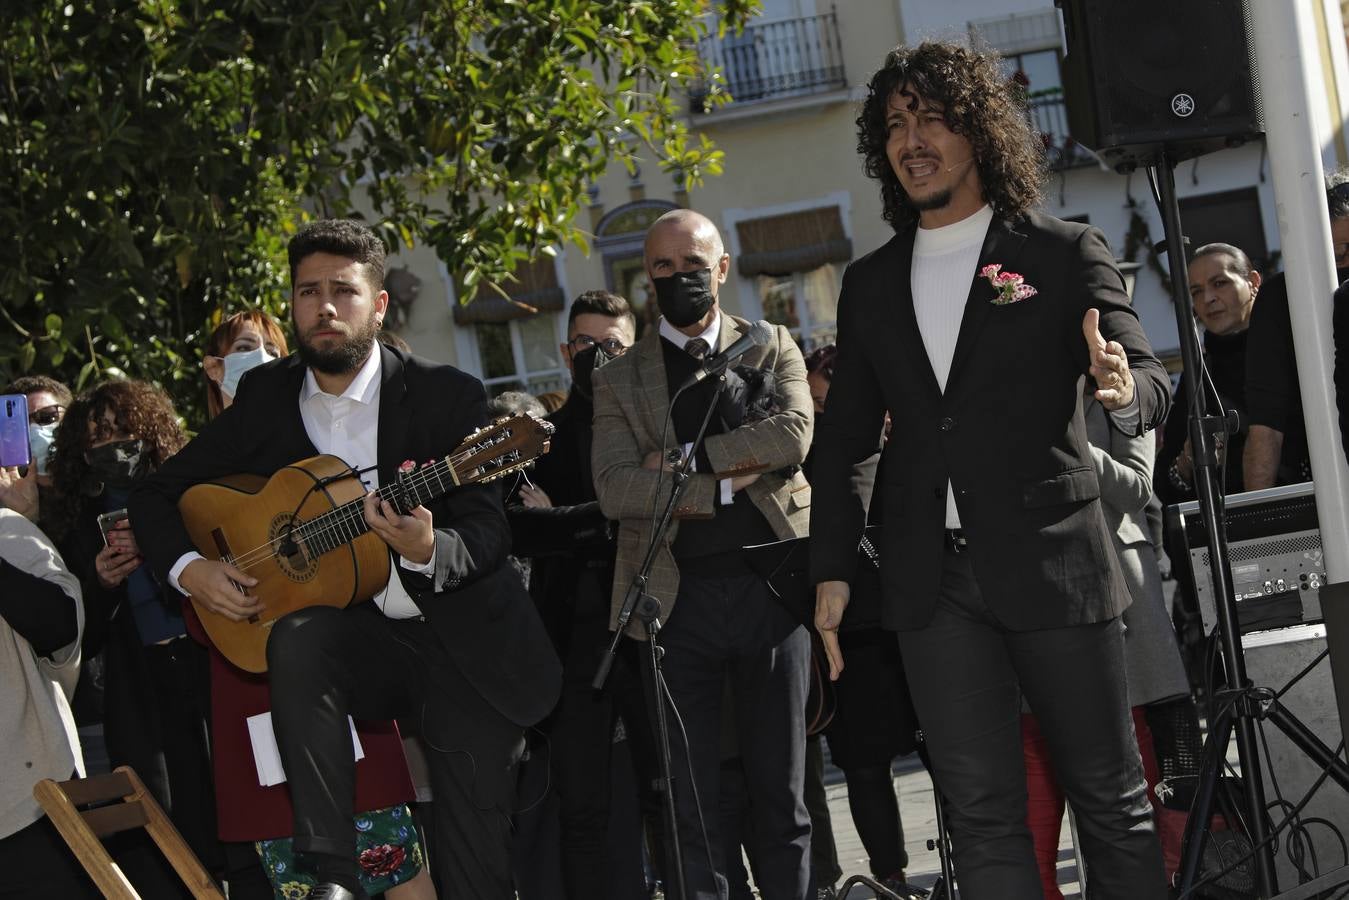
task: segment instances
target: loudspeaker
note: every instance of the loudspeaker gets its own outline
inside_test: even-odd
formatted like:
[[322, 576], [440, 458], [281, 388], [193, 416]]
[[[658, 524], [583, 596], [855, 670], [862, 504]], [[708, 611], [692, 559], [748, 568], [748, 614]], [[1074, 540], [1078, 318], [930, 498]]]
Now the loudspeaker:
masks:
[[1243, 143], [1263, 132], [1246, 0], [1054, 0], [1063, 13], [1067, 52], [1062, 65], [1070, 135], [1120, 172], [1157, 162], [1163, 149], [1176, 161]]
[[[1242, 640], [1248, 677], [1254, 685], [1279, 691], [1289, 687], [1280, 702], [1327, 746], [1336, 749], [1343, 735], [1329, 659], [1322, 659], [1293, 686], [1287, 685], [1327, 647], [1325, 624], [1315, 624], [1248, 634]], [[1349, 839], [1349, 801], [1344, 790], [1333, 780], [1326, 779], [1300, 814], [1305, 830], [1301, 835], [1313, 851], [1321, 875], [1345, 862], [1344, 849], [1336, 832]], [[1295, 805], [1322, 775], [1322, 767], [1313, 762], [1281, 731], [1270, 722], [1261, 723], [1268, 741], [1269, 757], [1261, 754], [1264, 788], [1268, 802], [1275, 803], [1278, 796]], [[1289, 835], [1279, 838], [1276, 868], [1280, 886], [1286, 889], [1299, 883]], [[1281, 822], [1288, 811], [1287, 807], [1270, 809], [1273, 822]], [[1311, 859], [1304, 864], [1311, 869]]]

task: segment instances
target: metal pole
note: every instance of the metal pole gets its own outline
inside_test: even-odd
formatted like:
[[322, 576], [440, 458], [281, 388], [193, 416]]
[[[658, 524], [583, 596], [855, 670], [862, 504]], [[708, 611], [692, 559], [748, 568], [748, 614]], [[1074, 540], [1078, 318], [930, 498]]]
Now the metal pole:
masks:
[[[1184, 275], [1187, 270], [1182, 227], [1174, 179], [1175, 162], [1164, 154], [1156, 171], [1172, 286], [1172, 298], [1185, 369], [1191, 443], [1195, 465], [1195, 489], [1204, 520], [1217, 617], [1220, 646], [1228, 690], [1245, 691], [1252, 686], [1245, 670], [1224, 521], [1219, 511], [1221, 507], [1214, 436], [1226, 424], [1221, 420], [1213, 422], [1207, 414], [1207, 400], [1199, 377], [1201, 357]], [[1259, 849], [1255, 854], [1255, 886], [1260, 899], [1273, 897], [1277, 886], [1272, 848], [1265, 842], [1265, 801], [1254, 721], [1241, 704], [1234, 712], [1239, 763], [1246, 788], [1248, 838]], [[1200, 808], [1191, 811], [1192, 818], [1199, 813], [1201, 822], [1207, 822], [1207, 810]], [[1215, 754], [1214, 765], [1221, 765], [1222, 754]]]
[[1349, 582], [1349, 470], [1340, 438], [1333, 386], [1332, 299], [1336, 281], [1323, 179], [1321, 136], [1315, 111], [1328, 105], [1311, 0], [1257, 0], [1248, 4], [1258, 67], [1257, 78], [1263, 100], [1266, 134], [1289, 297], [1289, 306], [1311, 463], [1315, 477], [1315, 498], [1329, 581]]

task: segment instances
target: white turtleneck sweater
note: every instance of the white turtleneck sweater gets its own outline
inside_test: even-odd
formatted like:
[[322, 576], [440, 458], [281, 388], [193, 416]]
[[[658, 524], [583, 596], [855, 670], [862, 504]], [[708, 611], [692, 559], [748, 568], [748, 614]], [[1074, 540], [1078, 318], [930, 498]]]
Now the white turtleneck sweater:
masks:
[[[932, 229], [919, 228], [916, 233], [911, 272], [911, 287], [918, 328], [939, 387], [945, 391], [960, 327], [983, 243], [993, 216], [992, 208], [986, 205], [977, 212], [954, 224]], [[960, 522], [954, 492], [949, 482], [946, 497], [946, 528], [960, 528]]]

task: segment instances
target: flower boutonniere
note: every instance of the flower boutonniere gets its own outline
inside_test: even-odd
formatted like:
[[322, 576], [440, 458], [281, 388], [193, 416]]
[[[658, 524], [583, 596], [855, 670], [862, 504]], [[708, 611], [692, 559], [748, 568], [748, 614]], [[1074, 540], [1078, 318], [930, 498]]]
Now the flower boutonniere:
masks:
[[1033, 286], [1026, 284], [1023, 275], [1011, 272], [1002, 272], [1001, 264], [988, 264], [980, 270], [979, 276], [988, 280], [997, 293], [990, 302], [996, 305], [1007, 305], [1024, 300], [1036, 295], [1038, 291]]

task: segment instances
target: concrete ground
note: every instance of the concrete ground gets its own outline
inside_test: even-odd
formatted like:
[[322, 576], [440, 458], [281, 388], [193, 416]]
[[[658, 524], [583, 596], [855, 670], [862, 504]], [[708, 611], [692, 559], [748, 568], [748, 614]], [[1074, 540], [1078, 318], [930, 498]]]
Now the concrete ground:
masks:
[[[910, 862], [907, 872], [911, 884], [930, 889], [940, 873], [940, 861], [936, 852], [928, 850], [926, 841], [936, 838], [937, 828], [932, 783], [915, 756], [898, 760], [894, 769], [907, 850]], [[854, 874], [870, 875], [866, 853], [853, 825], [847, 802], [847, 789], [838, 770], [829, 765], [826, 769], [826, 789], [839, 861], [844, 874], [839, 884]], [[1065, 898], [1080, 898], [1076, 863], [1069, 828], [1066, 821], [1060, 838], [1059, 883]], [[876, 895], [862, 884], [849, 891], [846, 900], [872, 900]]]

